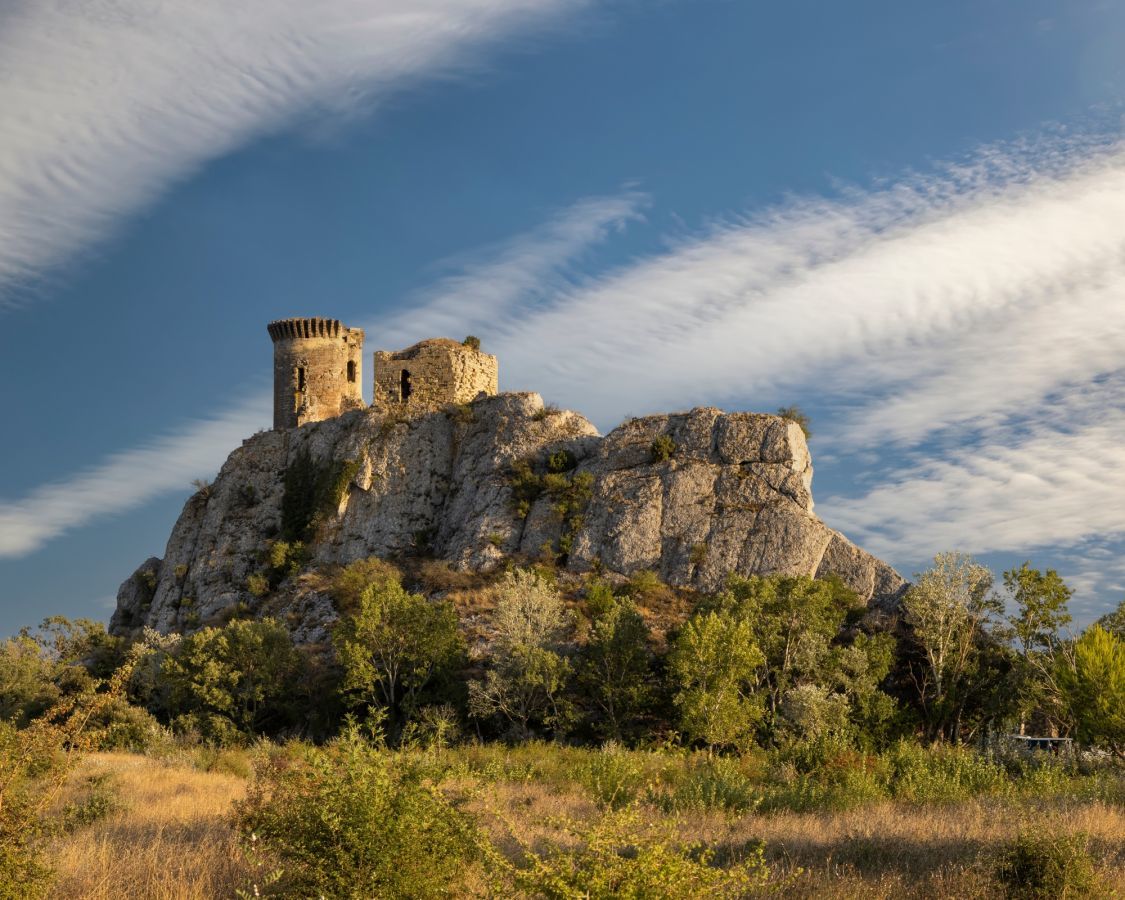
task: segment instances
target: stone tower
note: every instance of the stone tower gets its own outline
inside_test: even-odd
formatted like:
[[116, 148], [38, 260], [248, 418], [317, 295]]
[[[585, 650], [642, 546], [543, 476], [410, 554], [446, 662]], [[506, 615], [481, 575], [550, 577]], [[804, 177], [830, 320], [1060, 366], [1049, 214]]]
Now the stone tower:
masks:
[[274, 428], [278, 430], [291, 428], [336, 416], [346, 410], [363, 406], [361, 387], [361, 365], [364, 334], [362, 329], [344, 327], [338, 320], [319, 318], [292, 318], [272, 322], [267, 326], [274, 345]]
[[395, 352], [375, 351], [373, 404], [386, 409], [423, 412], [450, 403], [458, 404], [467, 403], [482, 395], [496, 395], [498, 388], [498, 364], [495, 356], [481, 352], [477, 346], [443, 338], [423, 340], [405, 350]]

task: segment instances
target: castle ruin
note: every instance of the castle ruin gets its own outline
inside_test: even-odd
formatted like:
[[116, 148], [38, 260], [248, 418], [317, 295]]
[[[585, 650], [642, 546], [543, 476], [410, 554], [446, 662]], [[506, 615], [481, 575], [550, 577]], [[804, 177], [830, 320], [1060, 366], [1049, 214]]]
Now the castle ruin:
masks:
[[[347, 410], [362, 407], [361, 372], [364, 331], [344, 326], [338, 320], [318, 318], [292, 318], [272, 322], [267, 326], [274, 345], [274, 430], [283, 430], [334, 417]], [[478, 343], [439, 338], [424, 340], [400, 352], [378, 351], [374, 354], [373, 406], [409, 414], [436, 409], [445, 404], [467, 403], [482, 395], [495, 395], [498, 390], [498, 363], [496, 357], [480, 351]]]

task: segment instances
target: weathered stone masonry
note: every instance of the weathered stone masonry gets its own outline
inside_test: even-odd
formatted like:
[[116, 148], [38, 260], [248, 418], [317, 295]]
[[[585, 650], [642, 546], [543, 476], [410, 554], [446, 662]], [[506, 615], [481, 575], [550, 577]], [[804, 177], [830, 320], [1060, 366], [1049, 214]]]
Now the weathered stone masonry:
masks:
[[400, 352], [377, 351], [374, 355], [374, 406], [422, 411], [430, 410], [447, 403], [468, 403], [481, 395], [492, 396], [498, 392], [498, 365], [496, 357], [449, 339], [429, 339]]
[[344, 327], [338, 320], [319, 318], [291, 318], [270, 323], [267, 328], [274, 344], [274, 428], [280, 430], [335, 417], [347, 410], [362, 407], [362, 353], [364, 334], [361, 329]]

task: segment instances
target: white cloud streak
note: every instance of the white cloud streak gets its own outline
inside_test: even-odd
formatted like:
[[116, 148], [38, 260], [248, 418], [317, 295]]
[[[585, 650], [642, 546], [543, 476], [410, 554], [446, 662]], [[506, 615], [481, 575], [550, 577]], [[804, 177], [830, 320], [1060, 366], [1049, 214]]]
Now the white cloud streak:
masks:
[[540, 25], [586, 6], [585, 0], [116, 0], [13, 0], [0, 11], [0, 282], [0, 310], [27, 296], [26, 287], [77, 252], [102, 239], [115, 225], [210, 160], [318, 110], [347, 114], [369, 111], [390, 93], [421, 78], [453, 74], [474, 63], [479, 49], [522, 28]]
[[[896, 389], [916, 415], [912, 424], [899, 420], [895, 437], [906, 442], [925, 436], [937, 422], [961, 421], [1003, 408], [1010, 402], [1002, 388], [1017, 372], [1023, 400], [1112, 361], [1117, 334], [1125, 327], [1125, 306], [1110, 301], [1125, 285], [1125, 157], [1116, 147], [1095, 153], [1079, 145], [1061, 171], [1050, 149], [1040, 171], [1022, 164], [1001, 165], [993, 153], [969, 173], [915, 179], [880, 191], [850, 194], [835, 202], [797, 202], [754, 219], [718, 226], [706, 235], [553, 295], [550, 304], [507, 319], [492, 337], [510, 371], [543, 373], [543, 346], [553, 349], [547, 379], [567, 403], [581, 403], [603, 422], [627, 408], [633, 411], [777, 395], [784, 387], [817, 385], [824, 394], [872, 396], [873, 391]], [[996, 329], [1032, 315], [1048, 318], [1058, 316], [1057, 326], [1022, 338], [1037, 342], [1016, 369], [991, 364], [986, 339], [997, 342]], [[1054, 336], [1086, 335], [1078, 345], [1039, 352]], [[959, 419], [949, 393], [972, 395]], [[842, 436], [862, 443], [863, 429], [843, 427]], [[973, 353], [973, 382], [957, 376]], [[862, 407], [856, 418], [865, 424], [871, 409]], [[612, 394], [598, 388], [612, 382]]]
[[1103, 417], [1102, 423], [1086, 425], [1071, 433], [1045, 427], [1010, 442], [1000, 439], [967, 449], [956, 458], [928, 459], [890, 474], [887, 480], [860, 497], [830, 499], [817, 504], [819, 513], [874, 553], [900, 559], [926, 559], [941, 549], [956, 548], [975, 553], [1068, 547], [1088, 539], [1125, 534], [1125, 416], [1114, 410]]
[[269, 398], [263, 395], [213, 418], [185, 423], [181, 428], [142, 445], [110, 456], [98, 465], [73, 477], [40, 486], [17, 502], [0, 504], [0, 557], [19, 557], [29, 554], [57, 536], [102, 517], [131, 510], [162, 494], [184, 489], [193, 477], [211, 477], [231, 450], [271, 418]]
[[[157, 497], [184, 490], [193, 478], [211, 476], [233, 448], [270, 419], [272, 398], [267, 392], [256, 392], [245, 403], [214, 418], [191, 422], [142, 446], [113, 455], [94, 468], [36, 489], [18, 501], [0, 503], [0, 557], [23, 557], [65, 533], [102, 517], [123, 513]], [[409, 327], [423, 331], [395, 331], [407, 327], [403, 320], [363, 322], [365, 330], [390, 341], [413, 342], [418, 334], [457, 333], [454, 329], [484, 323], [493, 315], [565, 278], [569, 269], [591, 248], [637, 217], [647, 198], [627, 190], [619, 195], [587, 198], [556, 214], [537, 230], [491, 249], [486, 262], [468, 266], [416, 299], [421, 311], [408, 319]]]
[[637, 218], [645, 198], [632, 193], [584, 201], [534, 233], [488, 250], [458, 275], [411, 299], [406, 312], [370, 326], [386, 342], [404, 344], [431, 334], [477, 332], [501, 358], [507, 388], [534, 388], [611, 426], [622, 413], [727, 401], [760, 409], [784, 396], [814, 391], [842, 411], [818, 427], [818, 444], [837, 452], [880, 450], [872, 489], [860, 498], [819, 498], [824, 518], [893, 560], [923, 559], [950, 545], [974, 552], [1072, 545], [1125, 533], [1125, 418], [1104, 410], [1122, 409], [1116, 378], [1125, 325], [1125, 152], [1114, 142], [1053, 139], [1025, 147], [989, 148], [968, 164], [822, 200], [797, 199], [756, 216], [723, 222], [661, 251], [589, 277], [575, 274], [586, 250]]

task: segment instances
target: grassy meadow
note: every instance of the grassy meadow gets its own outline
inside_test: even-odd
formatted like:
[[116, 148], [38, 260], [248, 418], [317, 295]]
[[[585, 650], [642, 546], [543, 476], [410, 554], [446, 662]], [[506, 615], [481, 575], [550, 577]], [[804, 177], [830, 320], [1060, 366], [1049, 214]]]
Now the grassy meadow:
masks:
[[[1111, 896], [1125, 892], [1125, 783], [1120, 776], [1073, 774], [1051, 765], [1016, 777], [944, 751], [911, 751], [913, 792], [878, 788], [880, 778], [837, 774], [816, 778], [826, 788], [818, 795], [764, 754], [719, 759], [700, 753], [582, 749], [535, 743], [510, 748], [494, 745], [411, 751], [376, 750], [391, 767], [413, 768], [473, 828], [472, 844], [458, 853], [457, 877], [436, 895], [420, 882], [418, 896], [612, 896], [595, 867], [584, 869], [587, 885], [554, 881], [547, 870], [517, 881], [503, 864], [527, 871], [559, 854], [573, 854], [608, 835], [626, 861], [651, 836], [665, 852], [673, 845], [719, 870], [750, 860], [754, 877], [743, 885], [719, 886], [720, 896], [848, 897], [858, 898], [1055, 896], [1053, 885], [1061, 884], [1065, 896]], [[248, 896], [307, 896], [287, 878], [294, 860], [240, 825], [240, 806], [259, 772], [296, 766], [322, 750], [295, 744], [220, 751], [197, 748], [151, 755], [95, 752], [83, 758], [69, 776], [55, 811], [70, 822], [50, 842], [46, 862], [54, 872], [50, 896], [62, 898], [202, 898]], [[1010, 875], [1013, 853], [1030, 845], [1033, 866], [1063, 873], [1043, 891]], [[642, 848], [638, 865], [654, 869], [654, 882], [623, 896], [686, 896], [660, 867]], [[837, 760], [835, 766], [870, 766], [871, 761]]]

